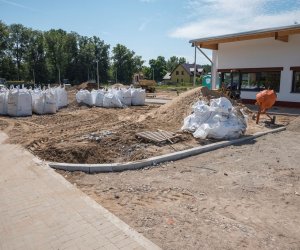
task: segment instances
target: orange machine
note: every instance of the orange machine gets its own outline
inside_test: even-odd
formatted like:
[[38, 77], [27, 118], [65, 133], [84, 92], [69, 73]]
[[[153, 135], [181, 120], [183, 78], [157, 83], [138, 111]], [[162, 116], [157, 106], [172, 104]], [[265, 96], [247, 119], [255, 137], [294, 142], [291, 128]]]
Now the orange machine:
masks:
[[272, 123], [276, 122], [275, 121], [275, 117], [272, 118], [267, 114], [266, 113], [267, 109], [271, 108], [275, 103], [277, 98], [277, 96], [274, 90], [263, 90], [256, 95], [256, 105], [258, 105], [259, 106], [256, 121], [257, 125], [258, 124], [260, 116], [260, 114], [265, 114], [271, 119]]

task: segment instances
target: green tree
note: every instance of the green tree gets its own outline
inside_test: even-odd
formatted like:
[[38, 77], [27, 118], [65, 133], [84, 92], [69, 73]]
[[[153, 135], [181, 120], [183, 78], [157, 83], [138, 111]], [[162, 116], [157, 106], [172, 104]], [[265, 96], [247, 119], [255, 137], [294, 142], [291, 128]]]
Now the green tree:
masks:
[[157, 59], [153, 59], [149, 60], [149, 64], [153, 75], [154, 75], [154, 80], [157, 81], [162, 81], [162, 80], [164, 76], [167, 72], [167, 64], [165, 59], [166, 58], [162, 56], [158, 56]]
[[108, 80], [109, 60], [109, 51], [110, 45], [105, 44], [104, 41], [99, 38], [95, 36], [93, 37], [93, 41], [95, 48], [95, 58], [98, 62], [99, 77], [99, 81], [103, 82], [107, 82]]
[[7, 50], [9, 42], [9, 30], [7, 25], [0, 20], [0, 55], [2, 59], [4, 55], [6, 50]]
[[172, 56], [172, 58], [171, 56], [167, 62], [167, 66], [166, 64], [167, 70], [168, 72], [172, 72], [177, 66], [177, 65], [181, 64], [186, 63], [186, 59], [183, 57], [178, 58], [177, 56]]
[[48, 78], [48, 72], [46, 62], [45, 51], [44, 42], [44, 38], [43, 33], [39, 31], [35, 31], [31, 30], [29, 36], [28, 49], [25, 58], [28, 70], [27, 74], [27, 79], [34, 79], [36, 83], [39, 83], [46, 82]]
[[28, 48], [30, 30], [20, 24], [13, 24], [9, 26], [10, 32], [10, 50], [13, 58], [16, 62], [17, 70], [17, 80], [19, 80], [24, 77], [23, 73], [22, 61], [23, 61], [26, 54], [26, 52]]
[[48, 63], [50, 73], [50, 77], [52, 81], [56, 81], [57, 79], [58, 83], [64, 76], [66, 71], [67, 61], [67, 52], [66, 48], [67, 40], [67, 35], [66, 31], [60, 29], [58, 30], [52, 29], [49, 31], [45, 32], [46, 55]]
[[113, 54], [112, 58], [113, 62], [113, 68], [114, 76], [118, 76], [116, 78], [121, 82], [126, 83], [130, 83], [132, 82], [132, 78], [134, 73], [140, 71], [144, 62], [141, 58], [140, 56], [135, 56], [135, 52], [130, 50], [125, 46], [120, 44], [118, 44], [112, 50]]

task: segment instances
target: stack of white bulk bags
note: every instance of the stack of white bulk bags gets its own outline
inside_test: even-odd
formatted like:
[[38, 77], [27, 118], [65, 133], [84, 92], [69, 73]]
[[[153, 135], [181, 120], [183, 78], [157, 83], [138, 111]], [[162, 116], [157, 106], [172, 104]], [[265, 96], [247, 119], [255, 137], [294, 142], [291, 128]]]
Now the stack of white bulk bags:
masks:
[[120, 108], [133, 105], [145, 105], [146, 93], [144, 89], [138, 88], [139, 89], [131, 88], [128, 89], [124, 88], [119, 89], [109, 89], [108, 91], [100, 90], [92, 90], [91, 92], [87, 90], [81, 90], [76, 94], [76, 98], [77, 102], [85, 104], [89, 106], [93, 106], [109, 108]]

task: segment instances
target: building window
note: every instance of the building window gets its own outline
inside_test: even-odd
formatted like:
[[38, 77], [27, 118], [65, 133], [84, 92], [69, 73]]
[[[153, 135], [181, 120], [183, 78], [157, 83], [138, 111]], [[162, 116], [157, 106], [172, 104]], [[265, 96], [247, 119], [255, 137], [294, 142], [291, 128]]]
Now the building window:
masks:
[[279, 72], [257, 72], [253, 73], [241, 73], [242, 75], [242, 79], [241, 90], [249, 90], [260, 91], [266, 89], [271, 89], [277, 91], [275, 92], [279, 92], [280, 84], [280, 79], [281, 73]]
[[179, 71], [176, 71], [176, 75], [179, 75]]
[[300, 93], [300, 69], [296, 71], [293, 71], [293, 78], [292, 89], [292, 93]]
[[181, 79], [181, 83], [183, 83], [183, 79]]
[[266, 89], [272, 89], [279, 93], [280, 88], [281, 68], [263, 68], [259, 69], [237, 69], [233, 70], [227, 69], [226, 71], [222, 69], [222, 82], [226, 88], [231, 87], [235, 89], [239, 89], [245, 91], [260, 91]]
[[184, 75], [184, 71], [181, 71], [181, 74]]
[[177, 79], [177, 84], [179, 81], [179, 79]]

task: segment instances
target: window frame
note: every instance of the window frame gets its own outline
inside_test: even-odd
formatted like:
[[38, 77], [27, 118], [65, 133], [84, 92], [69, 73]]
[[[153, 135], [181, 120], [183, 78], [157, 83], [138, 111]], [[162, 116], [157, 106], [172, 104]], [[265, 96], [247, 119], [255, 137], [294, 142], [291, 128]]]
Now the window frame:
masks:
[[294, 91], [295, 85], [296, 72], [297, 73], [299, 73], [300, 75], [300, 66], [295, 66], [297, 67], [290, 67], [290, 69], [292, 72], [292, 79], [291, 92], [289, 93], [296, 94], [300, 94], [300, 89], [297, 93], [297, 91]]
[[279, 86], [278, 91], [275, 92], [278, 93], [280, 92], [280, 88], [281, 82], [280, 83], [281, 76], [281, 72], [283, 69], [283, 67], [273, 67], [271, 68], [240, 68], [222, 69], [218, 69], [218, 73], [219, 71], [221, 74], [221, 80], [223, 83], [224, 79], [224, 74], [228, 73], [230, 74], [231, 82], [231, 86], [233, 82], [233, 74], [238, 73], [239, 73], [239, 80], [238, 89], [239, 91], [254, 92], [258, 92], [264, 90], [262, 89], [248, 89], [242, 88], [242, 74], [249, 73], [260, 73], [260, 75], [263, 73], [278, 73], [279, 71]]

